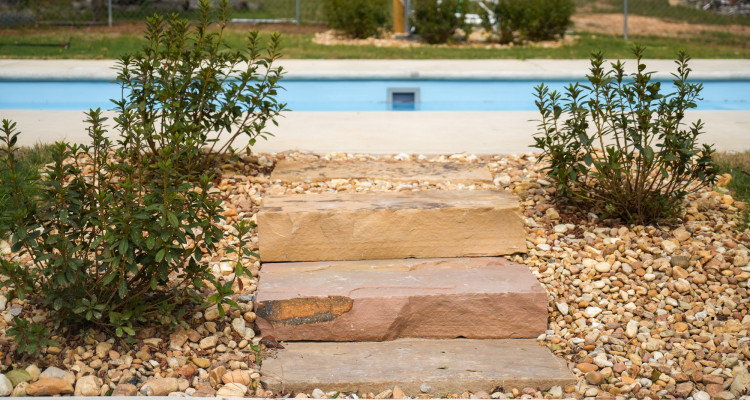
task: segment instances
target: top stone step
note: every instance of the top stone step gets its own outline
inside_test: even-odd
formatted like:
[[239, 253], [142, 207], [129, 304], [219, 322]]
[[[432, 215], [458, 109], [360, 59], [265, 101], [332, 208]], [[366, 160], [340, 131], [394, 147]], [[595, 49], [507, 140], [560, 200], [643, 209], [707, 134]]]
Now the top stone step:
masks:
[[421, 181], [462, 183], [467, 184], [492, 183], [492, 175], [486, 164], [422, 162], [417, 162], [362, 160], [319, 160], [309, 161], [281, 160], [276, 165], [271, 175], [271, 181], [280, 180], [286, 182], [325, 181], [335, 179], [371, 179], [401, 182]]
[[468, 190], [446, 191], [429, 190], [414, 192], [333, 193], [267, 196], [257, 216], [260, 258], [264, 262], [359, 260], [415, 258], [500, 256], [526, 251], [525, 233], [517, 197], [503, 190]]

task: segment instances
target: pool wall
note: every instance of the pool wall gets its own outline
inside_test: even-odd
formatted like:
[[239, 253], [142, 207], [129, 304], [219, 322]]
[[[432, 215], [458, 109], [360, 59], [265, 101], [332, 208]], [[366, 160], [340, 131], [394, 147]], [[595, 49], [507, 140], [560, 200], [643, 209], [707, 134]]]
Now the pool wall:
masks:
[[[377, 112], [337, 111], [315, 112], [292, 111], [279, 121], [279, 126], [268, 129], [277, 136], [266, 141], [260, 140], [254, 147], [254, 151], [271, 152], [298, 150], [318, 153], [339, 152], [384, 154], [400, 152], [430, 154], [465, 152], [479, 154], [528, 152], [536, 126], [537, 112], [511, 111]], [[282, 64], [288, 72], [287, 79], [366, 79], [580, 79], [589, 69], [589, 60], [283, 60]], [[85, 79], [112, 80], [115, 76], [113, 60], [0, 60], [0, 79], [49, 80]], [[30, 144], [65, 139], [76, 142], [87, 142], [82, 111], [0, 110], [0, 118], [13, 118], [24, 133], [20, 138], [21, 143]], [[701, 118], [707, 126], [704, 141], [715, 144], [719, 150], [738, 151], [750, 149], [750, 110], [737, 111], [691, 111], [686, 117], [690, 122]], [[692, 75], [696, 80], [723, 79], [750, 79], [750, 60], [695, 60], [691, 63]], [[654, 77], [668, 79], [675, 66], [672, 60], [646, 60], [649, 70], [661, 72]], [[625, 62], [632, 67], [634, 62]]]

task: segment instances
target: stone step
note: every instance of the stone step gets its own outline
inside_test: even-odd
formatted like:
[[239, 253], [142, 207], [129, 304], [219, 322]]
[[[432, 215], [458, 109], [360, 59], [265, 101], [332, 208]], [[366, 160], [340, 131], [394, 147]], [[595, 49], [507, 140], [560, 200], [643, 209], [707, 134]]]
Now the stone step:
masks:
[[431, 398], [439, 398], [444, 394], [460, 394], [466, 391], [476, 392], [502, 388], [508, 391], [513, 388], [548, 388], [558, 385], [563, 387], [577, 383], [563, 360], [557, 358], [545, 347], [541, 347], [534, 339], [490, 340], [458, 339], [448, 340], [401, 339], [393, 342], [319, 343], [312, 342], [284, 343], [285, 348], [263, 360], [261, 370], [262, 380], [269, 390], [293, 393], [304, 392], [309, 393], [316, 388], [326, 391], [357, 392], [361, 395], [368, 393], [378, 393], [398, 385], [408, 396], [414, 397], [425, 392]]
[[510, 262], [504, 258], [487, 257], [483, 258], [418, 259], [291, 263], [265, 263], [261, 269], [256, 299], [256, 322], [263, 336], [269, 335], [283, 341], [383, 341], [406, 337], [427, 338], [536, 338], [546, 330], [548, 301], [546, 291], [526, 266]]
[[509, 192], [498, 190], [431, 191], [414, 192], [333, 193], [266, 196], [257, 215], [260, 258], [264, 262], [388, 259], [405, 258], [464, 257], [507, 255], [526, 251], [525, 232], [517, 198]]
[[363, 160], [319, 160], [309, 161], [281, 160], [276, 165], [271, 175], [271, 181], [281, 180], [286, 182], [327, 181], [335, 179], [362, 179], [385, 180], [400, 182], [408, 182], [415, 181], [463, 183], [467, 184], [492, 183], [492, 175], [486, 164], [476, 163], [405, 162], [401, 161]]

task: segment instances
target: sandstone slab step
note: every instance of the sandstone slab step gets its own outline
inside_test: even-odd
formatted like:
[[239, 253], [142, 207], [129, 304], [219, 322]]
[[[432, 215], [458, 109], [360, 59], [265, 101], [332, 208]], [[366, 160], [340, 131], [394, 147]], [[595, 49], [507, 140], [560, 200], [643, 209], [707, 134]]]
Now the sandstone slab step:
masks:
[[466, 257], [506, 255], [526, 251], [525, 233], [518, 200], [513, 194], [502, 190], [481, 190], [439, 191], [302, 194], [294, 195], [266, 196], [257, 217], [260, 258], [265, 262], [387, 259], [403, 258]]
[[262, 336], [271, 335], [278, 340], [335, 341], [382, 341], [406, 337], [429, 338], [536, 338], [545, 331], [547, 324], [547, 293], [526, 266], [510, 262], [503, 258], [416, 259], [289, 263], [267, 263], [261, 268], [256, 300], [256, 321]]
[[335, 179], [370, 179], [385, 180], [401, 182], [419, 180], [417, 181], [464, 183], [468, 184], [485, 183], [492, 183], [492, 175], [486, 164], [476, 163], [455, 163], [384, 161], [376, 160], [323, 160], [309, 161], [281, 160], [276, 165], [271, 175], [271, 180], [281, 180], [287, 182], [324, 181]]
[[420, 386], [429, 386], [428, 394], [432, 398], [439, 398], [441, 394], [460, 394], [466, 391], [490, 391], [498, 386], [508, 390], [512, 388], [566, 386], [577, 382], [567, 368], [564, 361], [555, 357], [546, 347], [541, 347], [534, 339], [490, 340], [465, 339], [441, 340], [401, 339], [393, 342], [323, 343], [300, 342], [285, 343], [286, 348], [275, 355], [263, 360], [261, 369], [263, 382], [273, 391], [309, 392], [316, 388], [328, 391], [375, 393], [398, 386], [408, 395], [413, 397], [421, 393]]

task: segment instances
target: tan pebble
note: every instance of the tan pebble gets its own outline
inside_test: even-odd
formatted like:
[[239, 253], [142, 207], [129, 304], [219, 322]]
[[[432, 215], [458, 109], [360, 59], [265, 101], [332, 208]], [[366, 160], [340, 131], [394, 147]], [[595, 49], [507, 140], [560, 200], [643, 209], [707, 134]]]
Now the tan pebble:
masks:
[[233, 382], [225, 385], [218, 389], [216, 393], [217, 397], [244, 397], [248, 391], [248, 387], [242, 384]]
[[222, 382], [222, 376], [227, 372], [225, 366], [219, 366], [209, 371], [209, 380], [212, 387], [217, 388]]
[[604, 379], [603, 375], [597, 371], [591, 371], [587, 373], [586, 372], [585, 378], [588, 383], [592, 385], [598, 385], [602, 383]]
[[193, 362], [197, 367], [205, 369], [209, 367], [210, 366], [210, 362], [208, 359], [204, 358], [196, 358], [192, 359]]
[[685, 293], [690, 292], [691, 286], [689, 282], [687, 280], [683, 279], [679, 279], [675, 281], [674, 282], [674, 288], [680, 293]]
[[50, 396], [62, 394], [70, 394], [74, 393], [73, 385], [65, 379], [57, 378], [42, 378], [28, 385], [26, 389], [26, 394], [29, 396]]
[[405, 393], [402, 390], [399, 386], [394, 386], [393, 391], [393, 399], [402, 399], [406, 397]]
[[222, 382], [226, 384], [231, 383], [239, 383], [245, 386], [250, 386], [251, 380], [250, 373], [246, 371], [236, 370], [225, 373], [222, 377]]
[[576, 368], [580, 370], [582, 373], [586, 373], [591, 371], [595, 371], [599, 369], [599, 367], [594, 364], [590, 363], [578, 363], [577, 365], [576, 363]]
[[684, 279], [688, 278], [689, 274], [686, 270], [679, 266], [674, 266], [672, 270], [672, 276], [677, 279]]
[[112, 396], [136, 396], [138, 392], [137, 387], [131, 384], [121, 383], [117, 385], [112, 393]]
[[717, 180], [716, 186], [721, 187], [726, 187], [731, 182], [732, 178], [731, 174], [727, 173], [720, 175], [718, 179]]

